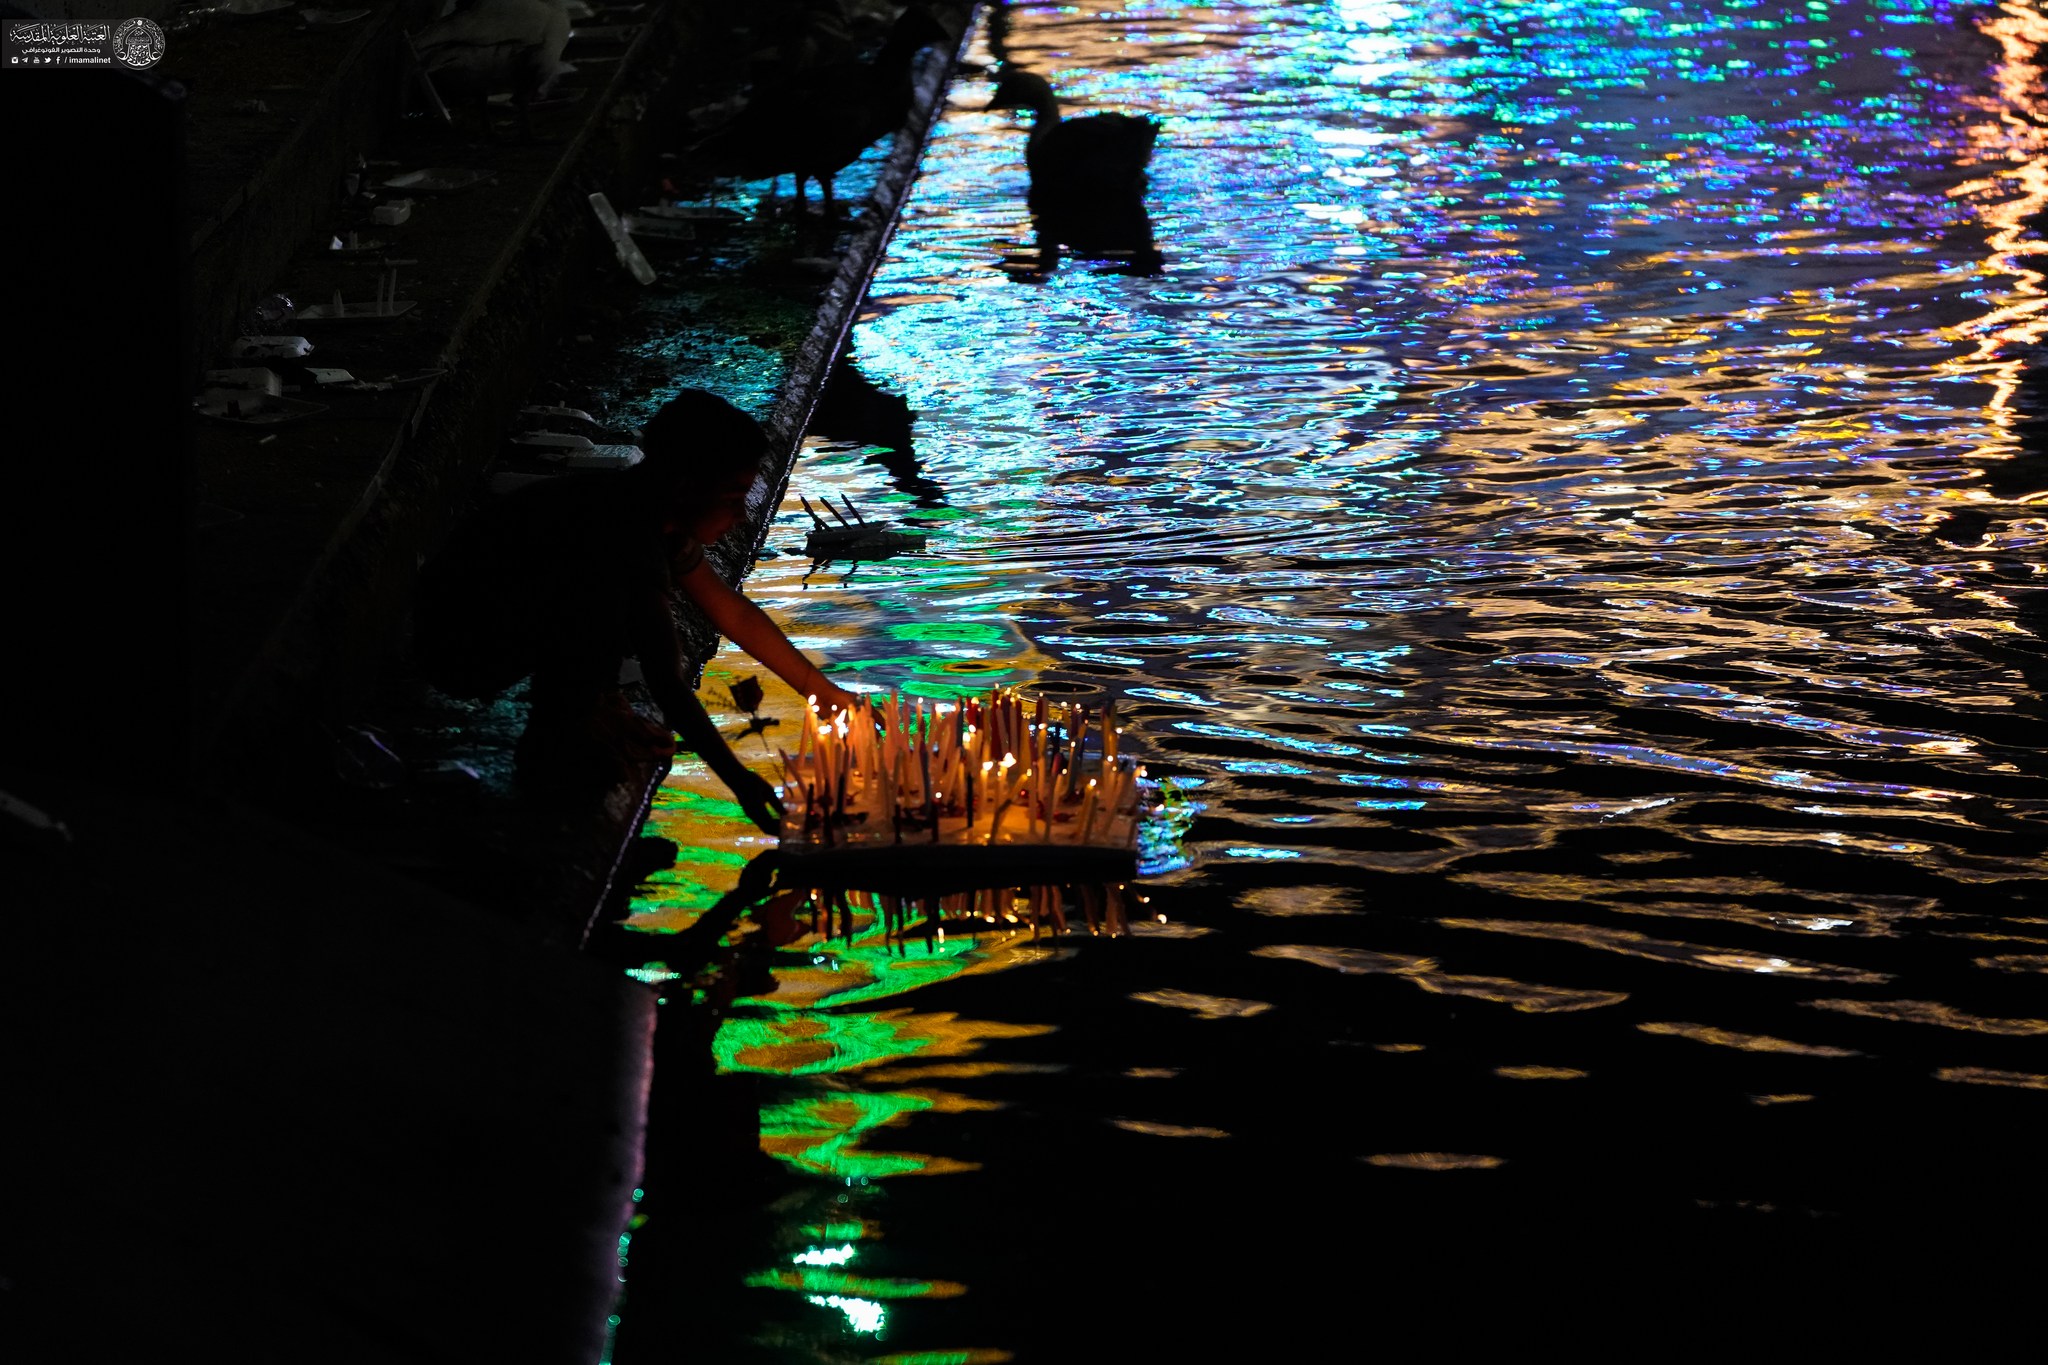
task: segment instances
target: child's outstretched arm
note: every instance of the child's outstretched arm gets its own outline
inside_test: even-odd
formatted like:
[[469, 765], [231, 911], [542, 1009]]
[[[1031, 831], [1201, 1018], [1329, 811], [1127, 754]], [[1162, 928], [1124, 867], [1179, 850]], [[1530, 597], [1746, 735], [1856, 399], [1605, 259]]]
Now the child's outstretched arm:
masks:
[[745, 767], [691, 690], [685, 658], [675, 632], [671, 597], [666, 593], [649, 595], [636, 626], [636, 650], [646, 684], [669, 725], [728, 787], [748, 818], [766, 833], [777, 834], [783, 812], [781, 798], [771, 783]]
[[803, 695], [814, 695], [825, 712], [853, 705], [853, 695], [827, 680], [819, 669], [801, 653], [763, 611], [720, 579], [708, 562], [701, 561], [678, 579], [678, 587], [703, 611], [717, 630]]

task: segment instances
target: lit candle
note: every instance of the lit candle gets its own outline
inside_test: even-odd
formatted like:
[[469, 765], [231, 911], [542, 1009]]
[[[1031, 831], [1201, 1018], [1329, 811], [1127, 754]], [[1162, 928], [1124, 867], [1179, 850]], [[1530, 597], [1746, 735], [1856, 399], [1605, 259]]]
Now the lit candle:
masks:
[[898, 789], [893, 768], [885, 764], [880, 773], [880, 813], [892, 837], [892, 842], [901, 843], [897, 804]]
[[1067, 796], [1070, 800], [1078, 797], [1082, 763], [1083, 745], [1088, 724], [1087, 710], [1076, 707], [1076, 720], [1069, 733], [1069, 775]]
[[1042, 835], [1047, 842], [1052, 841], [1054, 808], [1060, 783], [1060, 759], [1055, 758], [1040, 785], [1038, 805], [1039, 819]]
[[[929, 828], [932, 842], [937, 843], [939, 836], [939, 806], [937, 795], [932, 786], [931, 769], [931, 747], [921, 738], [918, 748], [922, 783], [925, 801], [925, 819]], [[928, 730], [925, 739], [929, 737]]]
[[[1040, 775], [1040, 787], [1045, 786], [1050, 776], [1049, 762], [1051, 753], [1050, 742], [1049, 703], [1042, 693], [1037, 699], [1034, 711], [1033, 733], [1030, 738], [1034, 768]], [[1035, 790], [1034, 795], [1043, 795]]]

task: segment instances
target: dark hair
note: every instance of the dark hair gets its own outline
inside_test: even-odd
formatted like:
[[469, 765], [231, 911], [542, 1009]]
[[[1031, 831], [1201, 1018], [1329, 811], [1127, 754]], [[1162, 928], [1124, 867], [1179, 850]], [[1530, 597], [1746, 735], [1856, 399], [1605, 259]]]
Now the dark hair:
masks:
[[640, 442], [645, 458], [642, 467], [653, 476], [669, 482], [713, 482], [725, 476], [757, 470], [768, 451], [767, 435], [757, 421], [724, 399], [703, 389], [684, 389], [666, 402], [644, 426]]

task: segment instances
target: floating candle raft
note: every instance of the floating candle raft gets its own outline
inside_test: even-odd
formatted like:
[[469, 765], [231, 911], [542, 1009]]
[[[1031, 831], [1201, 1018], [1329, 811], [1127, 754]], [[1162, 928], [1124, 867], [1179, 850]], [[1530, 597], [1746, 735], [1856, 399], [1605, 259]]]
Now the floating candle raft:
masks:
[[948, 708], [889, 696], [825, 718], [810, 709], [796, 756], [784, 752], [782, 850], [819, 871], [871, 889], [1000, 878], [1008, 870], [1025, 869], [1034, 883], [1127, 878], [1135, 872], [1142, 768], [1118, 752], [1113, 706], [1099, 713], [999, 689]]

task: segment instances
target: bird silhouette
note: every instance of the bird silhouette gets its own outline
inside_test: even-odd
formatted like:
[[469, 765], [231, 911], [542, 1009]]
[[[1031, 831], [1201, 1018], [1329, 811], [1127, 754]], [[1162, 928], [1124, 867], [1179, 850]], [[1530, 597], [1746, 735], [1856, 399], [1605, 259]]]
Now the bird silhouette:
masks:
[[834, 178], [876, 140], [897, 131], [909, 117], [912, 66], [921, 48], [951, 38], [946, 29], [924, 8], [912, 4], [896, 20], [872, 61], [837, 62], [792, 73], [785, 82], [757, 87], [746, 106], [732, 119], [687, 148], [690, 158], [715, 175], [775, 181], [784, 173], [794, 177], [797, 204], [806, 205], [805, 182], [817, 180], [827, 214], [835, 212]]
[[492, 96], [509, 93], [528, 141], [534, 140], [529, 107], [548, 92], [563, 69], [561, 58], [572, 28], [565, 9], [553, 0], [470, 0], [412, 36], [421, 66], [445, 102], [483, 106]]
[[1030, 178], [1029, 202], [1043, 250], [1063, 243], [1083, 254], [1129, 255], [1145, 266], [1156, 266], [1157, 253], [1143, 199], [1148, 185], [1147, 169], [1160, 128], [1151, 118], [1111, 113], [1063, 119], [1058, 98], [1044, 77], [1005, 63], [988, 109], [1028, 109], [1033, 122], [1024, 151]]
[[856, 442], [871, 449], [864, 462], [884, 467], [895, 487], [915, 498], [921, 507], [943, 507], [945, 491], [922, 471], [914, 446], [915, 413], [902, 395], [885, 391], [866, 378], [851, 355], [845, 356], [833, 367], [807, 429], [807, 434], [828, 440]]

